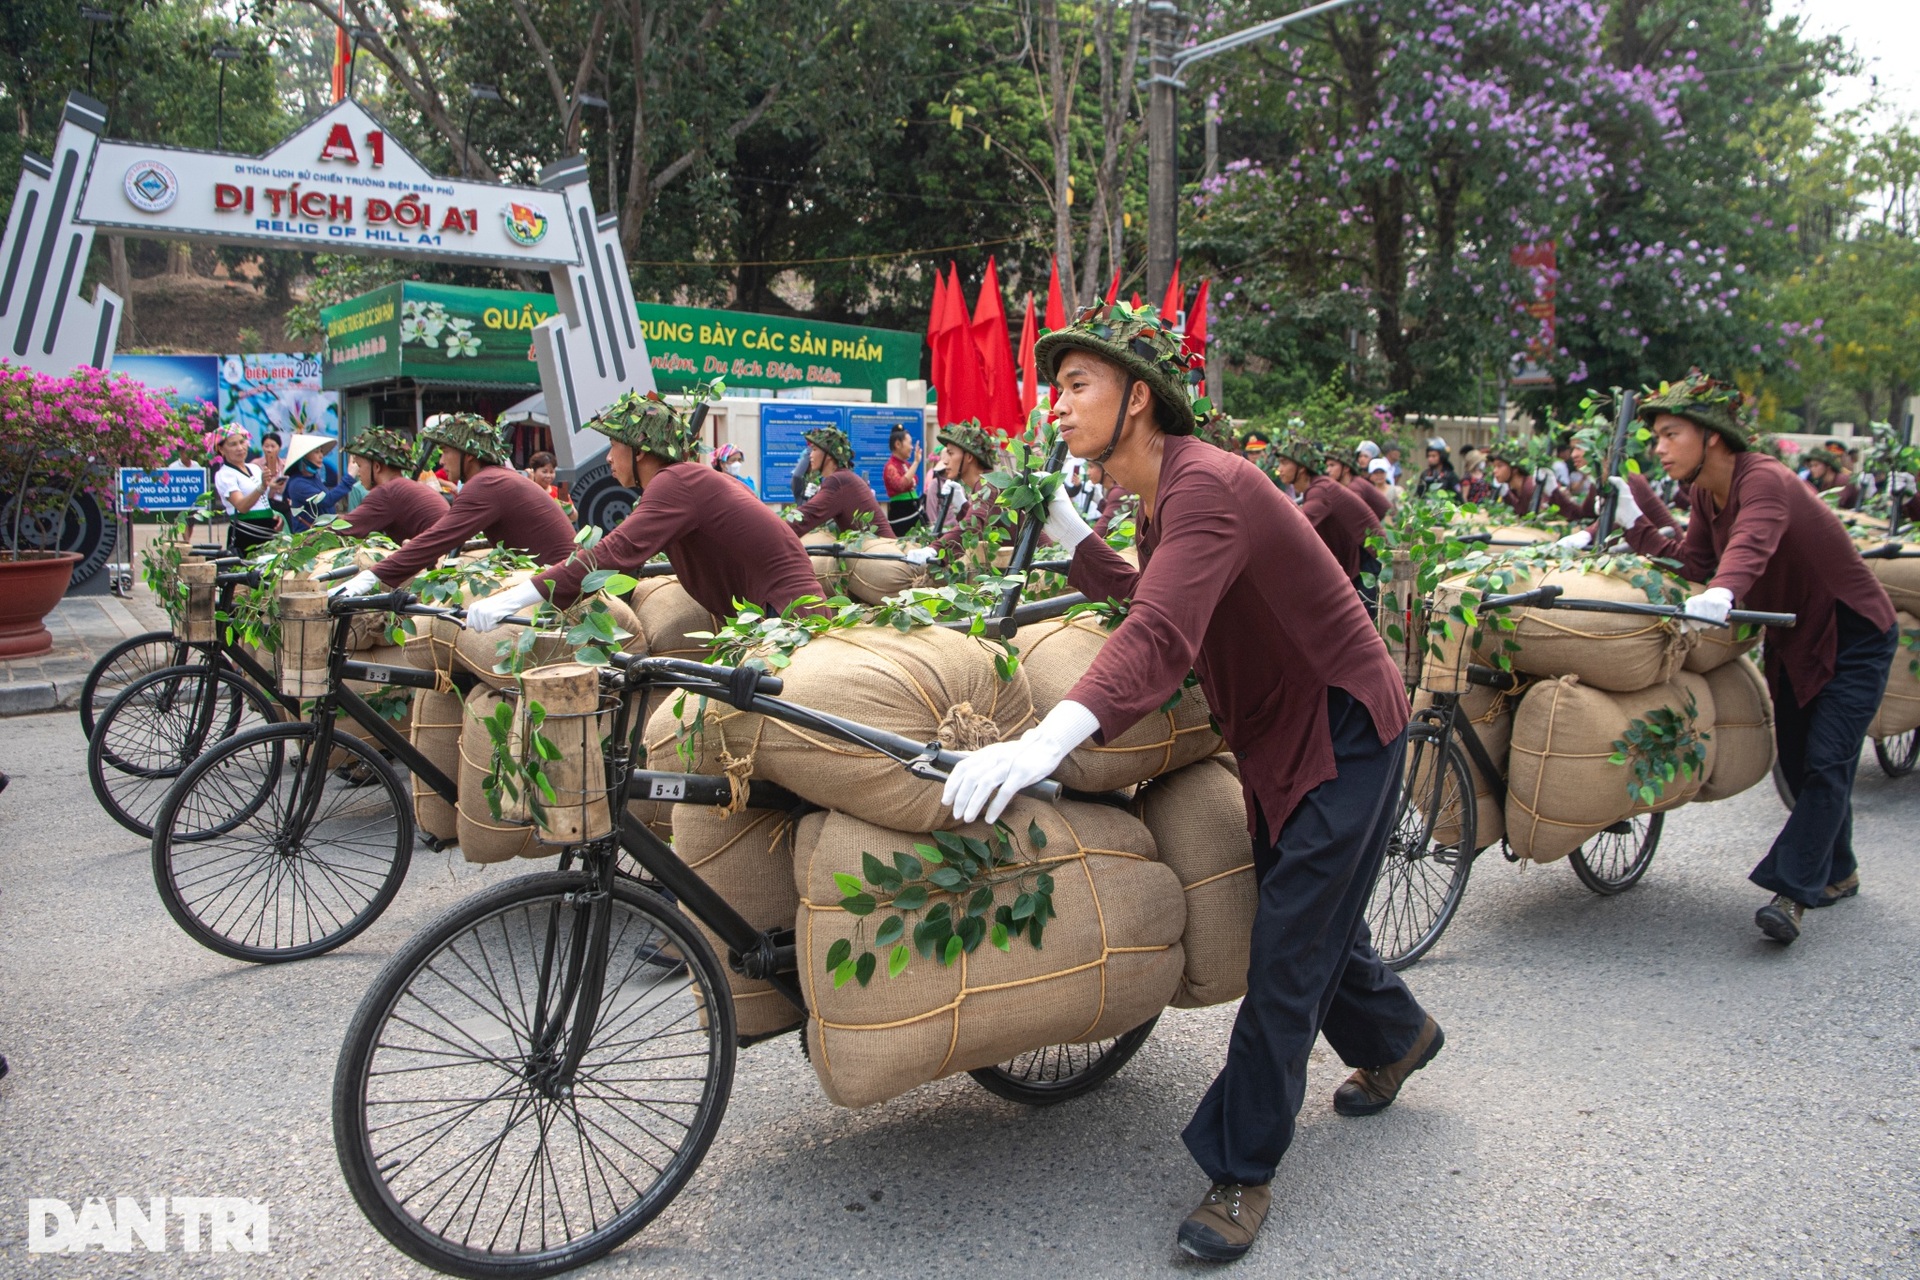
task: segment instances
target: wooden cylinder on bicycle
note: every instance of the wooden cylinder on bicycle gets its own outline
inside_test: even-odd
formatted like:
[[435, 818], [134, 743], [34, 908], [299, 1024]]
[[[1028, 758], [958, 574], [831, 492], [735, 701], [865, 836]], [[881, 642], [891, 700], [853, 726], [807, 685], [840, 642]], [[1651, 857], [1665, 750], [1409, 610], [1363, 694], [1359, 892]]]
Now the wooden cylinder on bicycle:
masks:
[[179, 564], [178, 573], [188, 592], [181, 622], [182, 639], [190, 643], [212, 643], [215, 638], [215, 598], [218, 567], [209, 561], [189, 560]]
[[289, 590], [284, 584], [278, 596], [280, 638], [277, 659], [281, 692], [295, 698], [317, 697], [326, 693], [328, 685], [328, 658], [331, 635], [331, 619], [328, 613], [328, 598], [324, 592]]
[[[577, 663], [563, 663], [532, 669], [521, 677], [520, 713], [529, 727], [529, 762], [548, 754], [535, 750], [531, 734], [536, 732], [553, 744], [558, 756], [543, 761], [543, 772], [552, 790], [544, 823], [536, 823], [541, 843], [569, 845], [601, 838], [611, 832], [611, 814], [607, 795], [605, 754], [602, 741], [606, 729], [600, 703], [599, 668]], [[537, 728], [531, 723], [536, 706], [544, 715]]]

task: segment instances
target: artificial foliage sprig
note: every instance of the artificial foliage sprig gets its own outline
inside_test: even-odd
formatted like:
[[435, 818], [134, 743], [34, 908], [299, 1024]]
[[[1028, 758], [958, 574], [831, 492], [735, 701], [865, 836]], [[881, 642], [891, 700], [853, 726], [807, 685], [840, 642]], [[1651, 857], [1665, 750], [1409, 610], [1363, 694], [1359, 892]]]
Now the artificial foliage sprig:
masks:
[[1710, 733], [1696, 728], [1697, 702], [1690, 693], [1683, 713], [1670, 707], [1655, 708], [1644, 717], [1631, 720], [1622, 738], [1614, 740], [1610, 764], [1632, 766], [1626, 791], [1637, 804], [1654, 805], [1672, 782], [1692, 777], [1704, 770]]

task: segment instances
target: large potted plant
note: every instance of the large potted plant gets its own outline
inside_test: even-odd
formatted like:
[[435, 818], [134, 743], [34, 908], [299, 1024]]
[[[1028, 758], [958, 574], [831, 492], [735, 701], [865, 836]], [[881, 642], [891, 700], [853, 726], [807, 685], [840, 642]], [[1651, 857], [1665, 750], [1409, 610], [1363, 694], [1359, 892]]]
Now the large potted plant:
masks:
[[116, 466], [157, 467], [189, 454], [192, 431], [186, 417], [136, 382], [86, 367], [53, 377], [0, 360], [0, 490], [12, 495], [8, 527], [0, 531], [0, 659], [35, 655], [52, 649], [52, 637], [43, 620], [65, 594], [78, 553], [35, 548], [59, 545], [60, 526], [75, 496], [84, 490], [109, 491]]

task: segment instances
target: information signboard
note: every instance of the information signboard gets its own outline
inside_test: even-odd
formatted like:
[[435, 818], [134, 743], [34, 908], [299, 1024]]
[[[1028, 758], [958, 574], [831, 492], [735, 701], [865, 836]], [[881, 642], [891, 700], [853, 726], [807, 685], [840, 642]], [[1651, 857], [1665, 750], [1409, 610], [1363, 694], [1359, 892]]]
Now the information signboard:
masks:
[[764, 501], [778, 503], [791, 501], [791, 472], [806, 447], [805, 432], [821, 427], [835, 427], [848, 434], [855, 453], [855, 470], [869, 483], [883, 508], [886, 501], [883, 476], [892, 429], [903, 425], [917, 440], [922, 427], [923, 411], [913, 408], [796, 402], [767, 402], [760, 407], [761, 495]]
[[120, 509], [124, 512], [136, 510], [151, 512], [190, 510], [208, 490], [205, 468], [194, 466], [181, 466], [152, 470], [118, 468]]

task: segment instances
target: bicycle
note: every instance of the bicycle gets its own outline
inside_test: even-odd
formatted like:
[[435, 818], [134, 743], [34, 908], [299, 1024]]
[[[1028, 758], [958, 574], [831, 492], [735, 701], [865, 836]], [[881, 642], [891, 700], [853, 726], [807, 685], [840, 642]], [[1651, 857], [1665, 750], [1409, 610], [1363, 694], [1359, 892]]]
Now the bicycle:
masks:
[[[183, 640], [171, 628], [141, 633], [120, 642], [108, 649], [92, 667], [82, 685], [77, 708], [84, 736], [91, 738], [96, 728], [97, 711], [132, 682], [165, 667], [184, 665], [194, 660], [194, 655], [207, 652], [207, 643]], [[194, 545], [191, 553], [206, 559], [221, 557], [225, 548], [215, 545]], [[220, 558], [215, 563], [238, 564], [238, 558]]]
[[[1480, 843], [1474, 771], [1482, 778], [1496, 807], [1506, 804], [1506, 776], [1460, 708], [1460, 693], [1433, 692], [1433, 706], [1416, 712], [1409, 726], [1404, 785], [1389, 846], [1373, 888], [1367, 915], [1377, 952], [1392, 969], [1407, 969], [1431, 950], [1456, 915], [1475, 861], [1494, 842]], [[1611, 824], [1568, 856], [1579, 881], [1594, 893], [1609, 897], [1627, 891], [1644, 877], [1658, 849], [1665, 813], [1644, 813]], [[1673, 606], [1565, 599], [1561, 587], [1549, 585], [1514, 595], [1487, 598], [1477, 606], [1482, 615], [1519, 606], [1679, 617], [1683, 611]], [[1463, 673], [1467, 684], [1510, 693], [1524, 678], [1470, 662]], [[1729, 620], [1738, 625], [1792, 626], [1795, 615], [1734, 611]], [[1508, 862], [1520, 861], [1503, 839], [1499, 843]]]
[[[654, 689], [678, 688], [884, 752], [921, 778], [942, 779], [958, 758], [939, 748], [778, 700], [782, 681], [752, 668], [615, 654], [602, 686], [614, 699], [605, 760], [614, 824], [610, 835], [563, 850], [559, 868], [496, 885], [449, 910], [394, 954], [355, 1013], [336, 1067], [332, 1107], [336, 1151], [356, 1203], [390, 1243], [425, 1265], [467, 1277], [542, 1277], [601, 1257], [635, 1234], [671, 1202], [703, 1158], [725, 1113], [739, 1047], [726, 971], [691, 915], [722, 941], [731, 970], [769, 983], [804, 1008], [792, 929], [757, 930], [625, 808], [631, 797], [709, 806], [729, 803], [733, 784], [725, 778], [634, 769], [642, 728], [634, 712]], [[1085, 1093], [1118, 1071], [1150, 1034], [1156, 1020], [1092, 1046], [1042, 1046], [971, 1077], [999, 1096], [1041, 1106]], [[774, 808], [794, 798], [756, 780], [748, 804]], [[1048, 781], [1022, 793], [1049, 802], [1063, 793]], [[620, 873], [622, 856], [638, 864], [639, 878]]]

